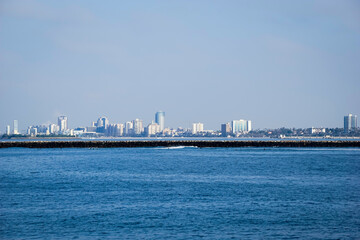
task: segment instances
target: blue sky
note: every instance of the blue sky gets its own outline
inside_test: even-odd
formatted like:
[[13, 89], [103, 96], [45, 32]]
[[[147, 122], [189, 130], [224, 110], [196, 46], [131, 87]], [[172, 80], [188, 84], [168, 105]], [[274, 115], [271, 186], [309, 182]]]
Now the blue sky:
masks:
[[192, 122], [203, 122], [206, 129], [220, 129], [220, 124], [235, 119], [248, 119], [253, 121], [254, 128], [299, 127], [342, 127], [343, 116], [349, 113], [360, 114], [360, 1], [239, 1], [83, 1], [41, 1], [37, 0], [19, 1], [2, 0], [0, 4], [0, 130], [4, 133], [6, 124], [12, 125], [13, 119], [19, 119], [20, 130], [32, 125], [56, 122], [58, 114], [68, 115], [70, 127], [86, 126], [104, 114], [115, 124], [138, 118], [147, 123], [153, 120], [155, 111], [162, 110], [166, 112], [166, 127], [189, 127]]

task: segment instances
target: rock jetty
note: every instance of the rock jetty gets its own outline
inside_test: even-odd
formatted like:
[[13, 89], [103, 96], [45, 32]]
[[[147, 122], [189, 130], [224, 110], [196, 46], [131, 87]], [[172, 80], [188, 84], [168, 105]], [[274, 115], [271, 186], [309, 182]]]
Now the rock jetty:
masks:
[[141, 141], [134, 140], [130, 141], [6, 141], [0, 142], [0, 148], [9, 148], [13, 147], [30, 148], [124, 148], [147, 147], [165, 147], [188, 146], [201, 147], [199, 148], [208, 147], [220, 147], [224, 148], [233, 147], [306, 147], [360, 147], [360, 141], [291, 141], [287, 140], [271, 141], [233, 141], [229, 140], [225, 141], [213, 140], [193, 140], [163, 140], [159, 141], [155, 140]]

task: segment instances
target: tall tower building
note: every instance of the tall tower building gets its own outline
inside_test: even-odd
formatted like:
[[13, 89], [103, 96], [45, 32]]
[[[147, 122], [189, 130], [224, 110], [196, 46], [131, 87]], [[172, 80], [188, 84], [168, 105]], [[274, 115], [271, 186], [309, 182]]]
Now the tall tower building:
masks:
[[11, 129], [10, 125], [7, 125], [6, 128], [6, 135], [10, 135], [11, 133]]
[[56, 133], [58, 130], [59, 126], [58, 126], [55, 124], [49, 124], [49, 128], [48, 126], [49, 130], [49, 133], [52, 134]]
[[18, 120], [14, 120], [14, 124], [13, 128], [14, 126], [13, 133], [14, 134], [16, 134], [14, 135], [19, 134], [18, 127]]
[[247, 130], [249, 133], [252, 129], [252, 123], [249, 119], [247, 122]]
[[107, 117], [100, 117], [97, 122], [97, 127], [103, 127], [104, 129], [108, 129], [107, 128], [109, 124], [109, 119], [108, 121]]
[[137, 134], [137, 135], [142, 133], [143, 131], [143, 121], [139, 119], [135, 119], [134, 121], [133, 119], [133, 123], [134, 133]]
[[230, 123], [225, 123], [227, 124], [221, 124], [221, 130], [222, 136], [226, 137], [231, 131], [231, 127]]
[[59, 115], [58, 120], [59, 131], [62, 132], [66, 131], [68, 128], [67, 117], [65, 116], [60, 116]]
[[241, 119], [239, 120], [233, 120], [231, 123], [231, 128], [233, 133], [239, 133], [248, 132], [252, 130], [252, 124], [250, 120], [245, 120]]
[[165, 112], [161, 111], [160, 111], [156, 113], [155, 116], [155, 123], [157, 123], [160, 127], [160, 131], [163, 131], [165, 127]]
[[160, 128], [159, 124], [153, 122], [147, 126], [146, 131], [147, 135], [149, 136], [154, 135], [160, 132]]
[[242, 119], [238, 120], [233, 120], [231, 123], [232, 132], [235, 133], [243, 132], [246, 131], [247, 127], [246, 125], [246, 121]]
[[122, 124], [109, 124], [106, 131], [106, 135], [108, 136], [119, 137], [123, 135], [123, 133], [124, 125]]
[[353, 130], [357, 128], [357, 115], [355, 115], [349, 114], [348, 116], [344, 116], [344, 132], [347, 133], [351, 130]]
[[132, 134], [133, 130], [133, 123], [129, 121], [125, 123], [125, 134], [128, 135]]
[[192, 134], [197, 134], [198, 132], [202, 132], [204, 130], [204, 126], [202, 122], [201, 124], [200, 122], [198, 123], [193, 123], [192, 126]]
[[123, 136], [124, 130], [124, 124], [116, 124], [116, 135], [119, 136]]

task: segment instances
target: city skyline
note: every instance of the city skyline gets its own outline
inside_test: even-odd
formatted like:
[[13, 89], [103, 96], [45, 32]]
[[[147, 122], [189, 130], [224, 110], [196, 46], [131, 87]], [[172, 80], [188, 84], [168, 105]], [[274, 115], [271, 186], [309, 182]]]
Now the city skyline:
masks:
[[[47, 135], [54, 134], [73, 135], [78, 135], [82, 133], [97, 133], [104, 134], [107, 136], [137, 136], [142, 135], [149, 136], [156, 135], [159, 133], [165, 134], [165, 132], [174, 131], [182, 129], [186, 132], [191, 132], [192, 134], [203, 133], [218, 132], [219, 135], [226, 136], [227, 134], [242, 135], [243, 133], [247, 133], [253, 130], [259, 131], [260, 130], [271, 129], [269, 128], [259, 129], [261, 128], [254, 129], [252, 121], [243, 119], [237, 120], [232, 120], [226, 123], [220, 123], [219, 128], [204, 128], [204, 122], [193, 122], [188, 126], [181, 126], [173, 127], [165, 125], [165, 112], [159, 111], [155, 113], [154, 119], [147, 123], [138, 118], [128, 121], [122, 123], [110, 121], [106, 116], [102, 116], [97, 119], [97, 121], [90, 121], [90, 124], [78, 126], [68, 127], [68, 116], [58, 116], [57, 121], [58, 124], [54, 124], [50, 122], [43, 124], [32, 125], [25, 127], [28, 129], [19, 129], [19, 125], [18, 120], [13, 120], [13, 128], [11, 131], [11, 126], [7, 124], [4, 134], [9, 135], [27, 134], [36, 136], [38, 133]], [[357, 115], [350, 113], [343, 117], [343, 128], [345, 134], [358, 129], [357, 124]], [[312, 127], [302, 128], [305, 129], [311, 129], [311, 134], [326, 133], [325, 129], [330, 128], [325, 126]]]
[[60, 115], [71, 116], [70, 126], [88, 125], [87, 119], [97, 119], [99, 114], [110, 117], [115, 122], [123, 122], [133, 115], [149, 123], [153, 118], [153, 113], [160, 109], [168, 112], [166, 125], [171, 126], [189, 126], [194, 122], [204, 122], [211, 130], [230, 119], [251, 119], [257, 128], [298, 127], [320, 126], [341, 127], [339, 117], [351, 113], [360, 114], [360, 67], [360, 3], [356, 1], [288, 1], [280, 0], [275, 3], [263, 0], [254, 1], [228, 0], [224, 2], [194, 1], [113, 1], [107, 4], [85, 1], [46, 1], [42, 0], [14, 1], [5, 0], [0, 2], [0, 63], [2, 67], [0, 74], [0, 128], [2, 132], [15, 119], [19, 119], [19, 127], [54, 121]]
[[121, 0], [0, 0], [0, 117], [1, 239], [260, 239], [359, 238], [360, 177], [359, 172], [360, 146], [360, 66], [360, 0]]
[[[19, 132], [24, 132], [29, 127], [27, 126], [42, 125], [49, 125], [55, 122], [58, 122], [59, 127], [59, 117], [66, 117], [67, 119], [67, 116], [63, 116], [63, 114], [61, 114], [55, 118], [57, 120], [48, 120], [44, 122], [41, 123], [37, 122], [38, 123], [34, 122], [33, 123], [28, 125], [24, 125], [20, 124]], [[345, 122], [344, 115], [342, 118], [338, 118], [338, 125], [334, 127], [335, 126], [318, 126], [314, 124], [310, 126], [306, 126], [298, 127], [299, 126], [287, 127], [290, 128], [308, 128], [312, 127], [323, 128], [344, 128], [344, 120]], [[166, 127], [175, 129], [179, 127], [182, 127], [191, 129], [193, 125], [196, 121], [188, 121], [187, 125], [169, 126], [164, 126]], [[76, 124], [70, 122], [70, 128], [83, 127], [90, 125], [89, 119], [88, 121], [87, 119], [85, 124], [78, 125], [74, 125]], [[162, 111], [159, 111], [155, 113], [155, 117], [154, 119], [150, 119], [147, 117], [148, 120], [143, 120], [148, 123], [154, 122], [157, 123], [156, 120], [156, 114], [159, 113], [166, 113]], [[2, 133], [6, 133], [6, 129], [8, 125], [9, 127], [10, 125], [9, 121], [8, 123], [4, 123], [6, 124], [0, 128], [0, 134]], [[122, 120], [120, 121], [114, 120], [111, 121], [114, 123], [124, 123], [126, 126], [126, 122], [132, 117], [127, 117], [129, 118], [122, 118], [126, 120]], [[218, 124], [225, 124], [223, 123], [218, 123], [216, 127], [214, 128], [210, 128], [210, 127], [207, 129], [221, 130], [221, 125]], [[270, 127], [265, 127], [261, 128], [256, 126], [256, 127], [251, 126], [250, 128], [253, 129], [273, 129]], [[349, 113], [349, 115], [354, 116], [356, 117], [356, 121], [357, 121], [357, 115], [359, 114], [353, 113]], [[280, 126], [276, 128], [279, 128], [286, 127], [288, 126]], [[19, 119], [15, 119], [17, 120], [11, 120], [11, 122], [15, 121], [19, 121]], [[21, 120], [21, 122], [28, 122], [26, 121], [25, 121]], [[250, 124], [252, 124], [252, 121], [250, 121]], [[229, 120], [225, 120], [224, 122], [228, 121]], [[205, 120], [205, 124], [207, 125]], [[99, 119], [102, 118], [101, 116]], [[107, 121], [109, 121], [108, 118]], [[140, 118], [143, 119], [145, 118]]]

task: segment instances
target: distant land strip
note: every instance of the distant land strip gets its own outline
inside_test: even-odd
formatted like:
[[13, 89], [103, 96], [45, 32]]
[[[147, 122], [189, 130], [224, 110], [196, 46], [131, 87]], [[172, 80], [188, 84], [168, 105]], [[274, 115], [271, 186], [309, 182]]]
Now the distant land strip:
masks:
[[299, 141], [284, 140], [276, 141], [229, 141], [209, 140], [205, 141], [197, 140], [173, 141], [169, 140], [163, 141], [140, 141], [134, 140], [132, 141], [8, 141], [0, 142], [0, 148], [9, 148], [13, 147], [30, 148], [125, 148], [148, 147], [166, 147], [189, 146], [204, 148], [210, 148], [218, 147], [222, 148], [239, 147], [360, 147], [360, 141], [307, 141], [309, 140]]

